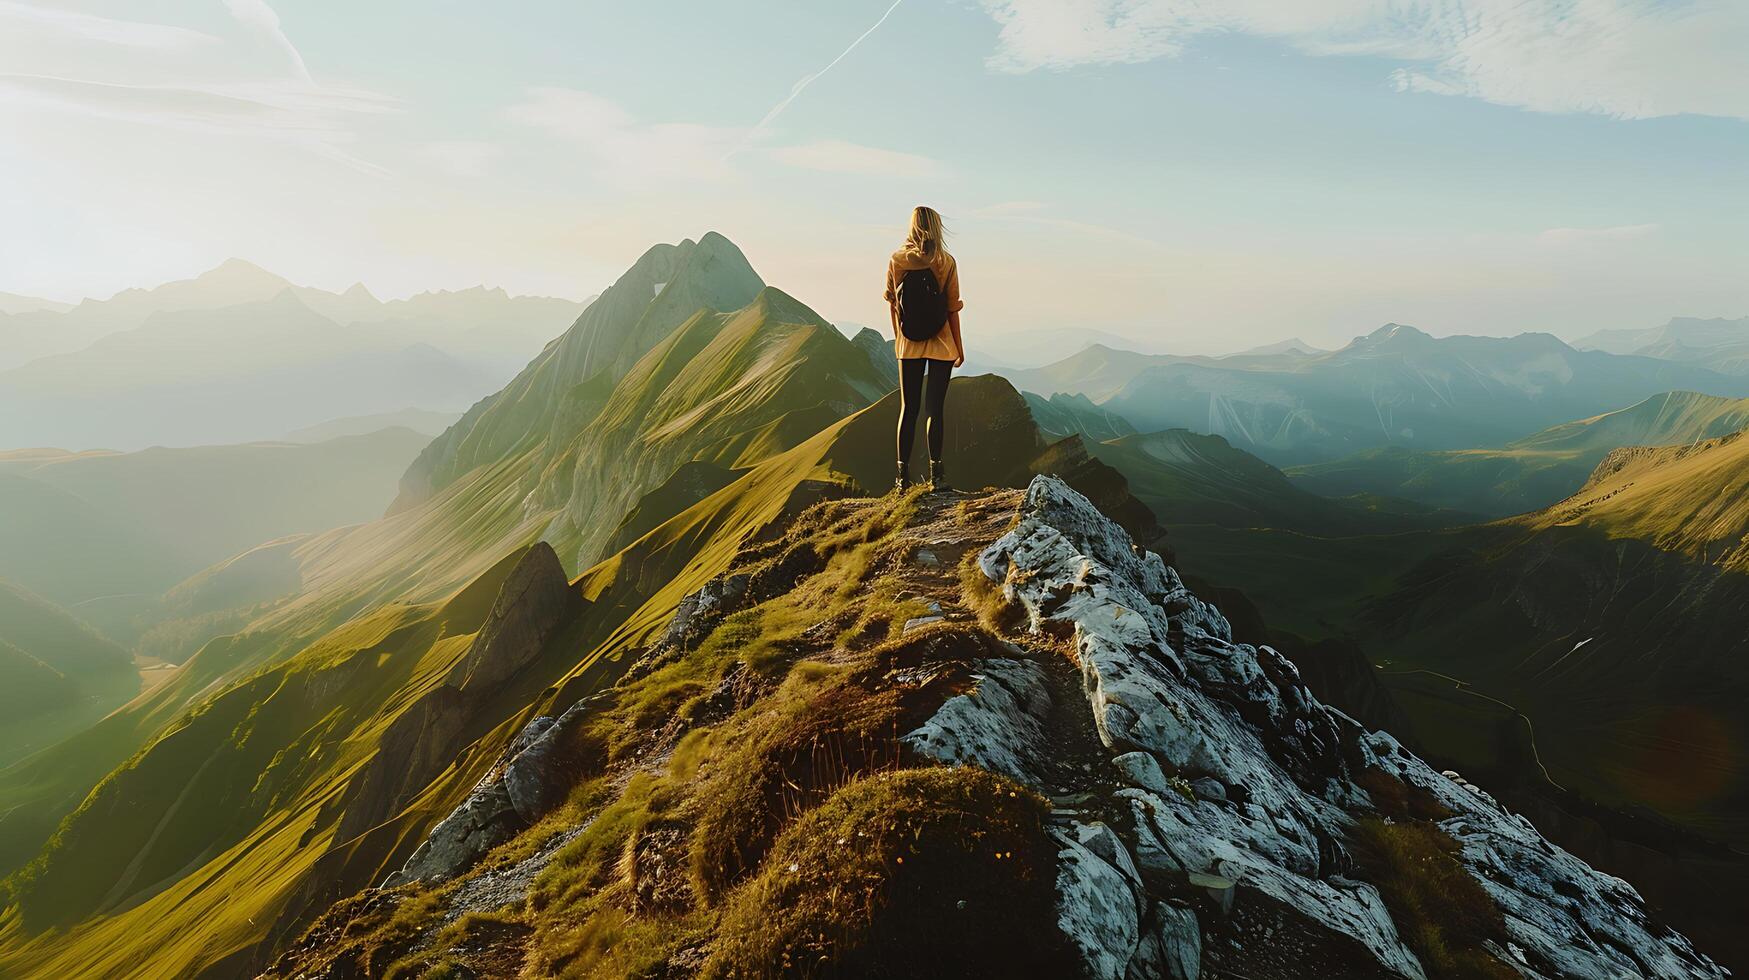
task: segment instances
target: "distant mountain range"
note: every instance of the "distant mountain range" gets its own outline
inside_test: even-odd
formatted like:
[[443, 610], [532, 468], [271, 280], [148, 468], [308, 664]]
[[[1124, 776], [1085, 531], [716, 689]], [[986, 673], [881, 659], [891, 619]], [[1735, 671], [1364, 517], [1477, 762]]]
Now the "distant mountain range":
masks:
[[1749, 396], [1749, 379], [1651, 357], [1576, 350], [1546, 333], [1504, 338], [1454, 336], [1437, 339], [1413, 328], [1392, 323], [1331, 353], [1303, 352], [1294, 347], [1215, 359], [1136, 354], [1096, 346], [1048, 367], [1008, 374], [1022, 389], [1044, 394], [1078, 391], [1143, 431], [1178, 428], [1215, 435], [1279, 464], [1320, 462], [1376, 447], [1445, 450], [1503, 445], [1547, 426], [1620, 408], [1668, 390], [1685, 389], [1729, 397]]
[[[318, 531], [377, 518], [393, 499], [397, 479], [429, 439], [408, 429], [386, 429], [312, 444], [263, 443], [115, 453], [48, 450], [0, 453], [0, 574], [62, 604], [85, 603], [88, 617], [105, 618], [105, 609], [129, 610], [205, 567], [262, 542], [296, 532]], [[106, 618], [105, 624], [122, 630], [124, 623]]]
[[407, 407], [460, 411], [501, 384], [579, 313], [583, 305], [564, 300], [509, 296], [500, 288], [431, 293], [383, 303], [359, 285], [339, 294], [298, 286], [245, 262], [232, 260], [199, 277], [71, 307], [0, 315], [0, 446], [134, 449], [149, 445], [192, 445], [259, 440], [341, 416], [379, 414]]
[[5, 315], [44, 312], [63, 312], [72, 309], [73, 304], [63, 303], [50, 300], [4, 292], [0, 292], [0, 315]]
[[1600, 331], [1575, 341], [1574, 346], [1581, 349], [1648, 356], [1683, 363], [1697, 364], [1719, 372], [1738, 375], [1749, 374], [1749, 317], [1733, 319], [1718, 318], [1706, 319], [1681, 317], [1655, 328]]
[[404, 428], [432, 438], [440, 434], [461, 417], [460, 413], [440, 412], [414, 408], [405, 408], [398, 411], [333, 419], [287, 433], [283, 436], [284, 442], [315, 443], [345, 436], [363, 435], [389, 428]]

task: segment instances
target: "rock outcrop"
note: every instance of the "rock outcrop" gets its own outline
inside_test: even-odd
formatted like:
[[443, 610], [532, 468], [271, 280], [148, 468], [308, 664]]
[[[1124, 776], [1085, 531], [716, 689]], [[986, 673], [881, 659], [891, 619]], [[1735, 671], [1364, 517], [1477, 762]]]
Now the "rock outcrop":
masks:
[[562, 803], [574, 781], [579, 761], [572, 740], [580, 723], [594, 704], [587, 698], [571, 706], [557, 717], [539, 716], [531, 720], [506, 749], [501, 759], [457, 808], [435, 826], [402, 868], [385, 882], [387, 888], [415, 881], [442, 882], [470, 867], [493, 848], [515, 837]]
[[438, 774], [448, 767], [475, 733], [469, 729], [478, 707], [497, 694], [544, 650], [549, 641], [585, 607], [587, 600], [572, 588], [553, 549], [542, 541], [528, 548], [503, 581], [489, 613], [467, 649], [438, 686], [421, 695], [389, 724], [375, 753], [349, 785], [347, 802], [337, 830], [338, 839], [349, 840], [406, 806]]
[[494, 689], [539, 654], [547, 639], [575, 613], [579, 600], [554, 549], [543, 540], [530, 547], [506, 578], [491, 610], [465, 656], [452, 669], [445, 683], [464, 692]]
[[1653, 921], [1642, 898], [1625, 882], [1594, 870], [1548, 841], [1480, 789], [1435, 771], [1383, 732], [1373, 732], [1310, 694], [1292, 663], [1270, 648], [1234, 643], [1226, 619], [1190, 592], [1158, 555], [1136, 549], [1125, 531], [1059, 480], [1040, 476], [1029, 486], [1017, 526], [979, 555], [979, 567], [1042, 636], [1066, 638], [1079, 669], [1079, 691], [1051, 683], [1039, 663], [998, 657], [978, 664], [979, 683], [905, 738], [914, 750], [946, 762], [990, 767], [1051, 793], [1063, 788], [1050, 760], [1061, 752], [1051, 719], [1080, 711], [1098, 738], [1084, 791], [1057, 811], [1059, 922], [1093, 978], [1196, 976], [1217, 918], [1264, 907], [1299, 934], [1319, 935], [1371, 975], [1419, 978], [1428, 975], [1376, 888], [1360, 878], [1348, 842], [1359, 817], [1380, 810], [1364, 785], [1379, 791], [1378, 774], [1436, 803], [1437, 827], [1460, 846], [1457, 860], [1500, 910], [1505, 941], [1487, 949], [1501, 964], [1530, 977], [1725, 977], [1681, 935]]

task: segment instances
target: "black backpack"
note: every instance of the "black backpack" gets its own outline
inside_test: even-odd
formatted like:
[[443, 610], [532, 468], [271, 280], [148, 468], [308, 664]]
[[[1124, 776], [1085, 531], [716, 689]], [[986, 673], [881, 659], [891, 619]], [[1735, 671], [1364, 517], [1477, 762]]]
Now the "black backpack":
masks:
[[897, 289], [900, 330], [904, 337], [913, 341], [926, 341], [938, 334], [946, 322], [948, 314], [946, 297], [932, 270], [927, 267], [905, 271]]

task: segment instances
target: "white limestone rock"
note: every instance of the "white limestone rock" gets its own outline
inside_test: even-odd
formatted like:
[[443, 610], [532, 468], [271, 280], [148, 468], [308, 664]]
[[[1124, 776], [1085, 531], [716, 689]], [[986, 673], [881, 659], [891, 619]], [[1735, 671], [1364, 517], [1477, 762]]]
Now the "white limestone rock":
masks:
[[[1028, 487], [1016, 526], [978, 556], [979, 569], [1025, 611], [1033, 630], [1071, 638], [1090, 717], [1121, 786], [1100, 790], [1076, 811], [1125, 814], [1118, 828], [1094, 821], [1053, 829], [1060, 847], [1059, 922], [1092, 977], [1196, 976], [1202, 947], [1195, 914], [1168, 899], [1198, 894], [1197, 882], [1221, 881], [1226, 902], [1264, 895], [1306, 923], [1359, 942], [1386, 972], [1414, 980], [1425, 973], [1400, 936], [1376, 889], [1356, 879], [1343, 843], [1354, 817], [1371, 803], [1353, 777], [1374, 764], [1431, 793], [1454, 814], [1441, 825], [1461, 846], [1461, 860], [1504, 911], [1510, 955], [1520, 972], [1538, 976], [1722, 977], [1726, 974], [1677, 933], [1651, 921], [1644, 903], [1628, 884], [1593, 869], [1553, 845], [1479, 788], [1432, 770], [1383, 733], [1369, 733], [1350, 717], [1321, 703], [1305, 688], [1294, 665], [1270, 648], [1234, 643], [1225, 617], [1190, 593], [1157, 555], [1138, 551], [1121, 529], [1061, 481], [1040, 476]], [[914, 748], [944, 761], [981, 765], [1044, 789], [1039, 761], [1050, 748], [1050, 689], [1038, 662], [999, 659], [982, 662], [978, 688], [948, 701], [932, 720], [905, 737]]]
[[973, 765], [1029, 783], [1038, 782], [1036, 761], [1046, 749], [1045, 716], [1051, 706], [1043, 667], [1036, 662], [1002, 658], [981, 660], [973, 689], [949, 699], [926, 723], [901, 738], [907, 745], [924, 756], [949, 764]]

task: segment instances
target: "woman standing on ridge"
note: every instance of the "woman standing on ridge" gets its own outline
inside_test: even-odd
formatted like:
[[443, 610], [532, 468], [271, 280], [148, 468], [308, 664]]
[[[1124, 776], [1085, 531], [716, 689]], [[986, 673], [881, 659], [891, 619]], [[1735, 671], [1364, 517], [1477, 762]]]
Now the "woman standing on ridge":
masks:
[[903, 246], [892, 254], [887, 270], [885, 297], [889, 305], [900, 372], [901, 408], [897, 431], [897, 490], [903, 491], [911, 485], [909, 470], [919, 413], [924, 416], [930, 461], [930, 486], [937, 491], [946, 488], [942, 459], [945, 436], [945, 400], [952, 369], [964, 364], [959, 312], [962, 308], [957, 263], [944, 247], [945, 233], [940, 215], [933, 208], [918, 206], [912, 212], [909, 234]]

